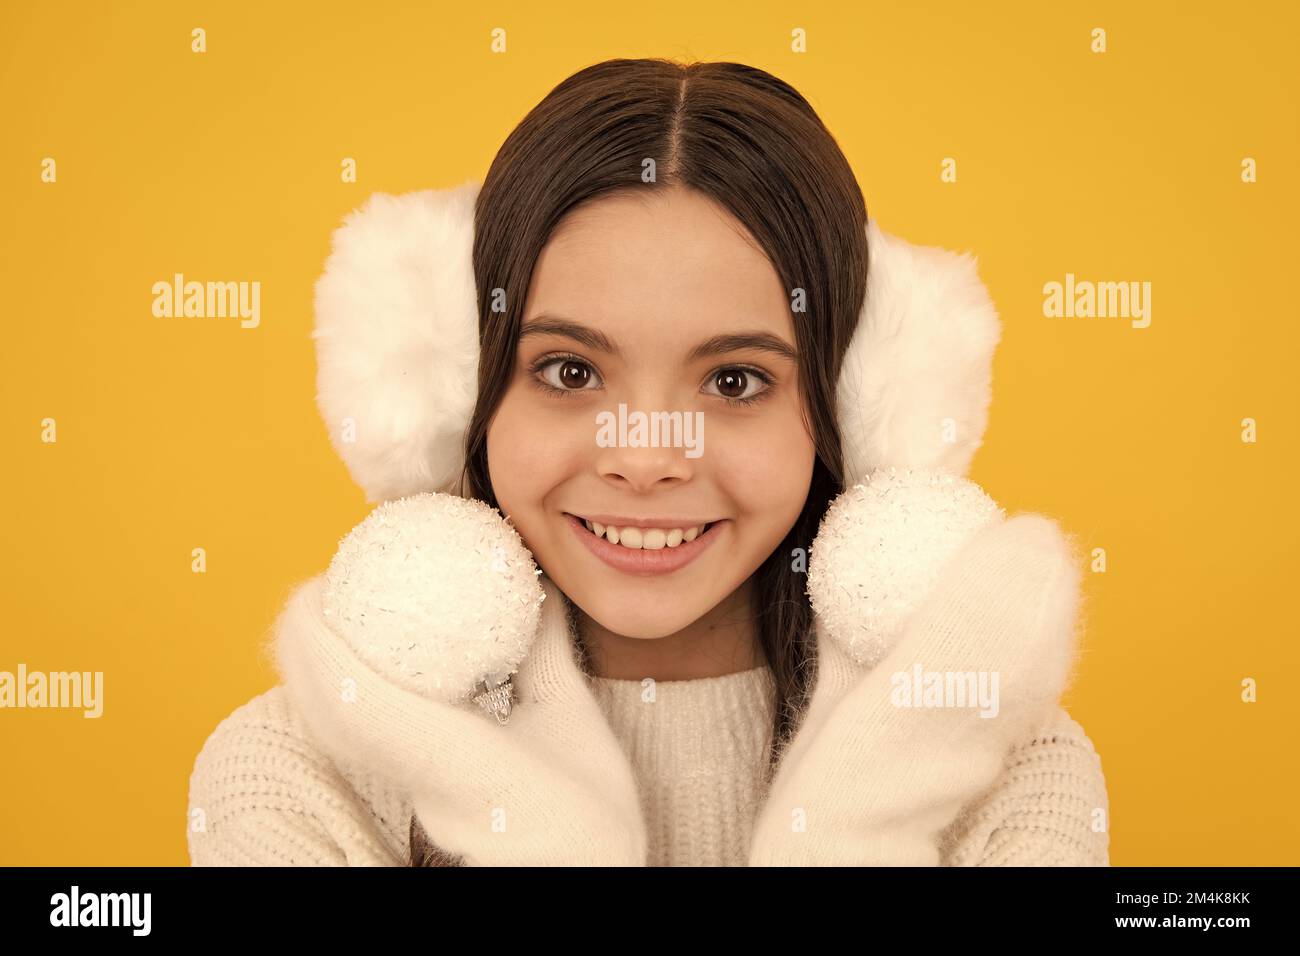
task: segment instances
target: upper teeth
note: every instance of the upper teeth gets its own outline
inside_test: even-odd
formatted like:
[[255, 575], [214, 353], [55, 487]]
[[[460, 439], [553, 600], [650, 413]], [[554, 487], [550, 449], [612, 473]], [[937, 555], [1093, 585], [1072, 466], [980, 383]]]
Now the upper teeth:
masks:
[[620, 527], [602, 525], [598, 522], [583, 519], [588, 530], [614, 544], [619, 544], [630, 549], [658, 550], [665, 547], [674, 548], [685, 542], [693, 541], [708, 525], [669, 529], [659, 528], [642, 528], [634, 526]]

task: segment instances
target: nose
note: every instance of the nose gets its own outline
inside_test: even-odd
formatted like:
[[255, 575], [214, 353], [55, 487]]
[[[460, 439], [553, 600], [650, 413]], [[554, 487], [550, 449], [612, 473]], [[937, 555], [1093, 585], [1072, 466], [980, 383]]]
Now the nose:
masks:
[[620, 490], [641, 493], [670, 487], [690, 480], [694, 466], [693, 460], [687, 457], [683, 447], [636, 447], [599, 447], [595, 466], [602, 479]]

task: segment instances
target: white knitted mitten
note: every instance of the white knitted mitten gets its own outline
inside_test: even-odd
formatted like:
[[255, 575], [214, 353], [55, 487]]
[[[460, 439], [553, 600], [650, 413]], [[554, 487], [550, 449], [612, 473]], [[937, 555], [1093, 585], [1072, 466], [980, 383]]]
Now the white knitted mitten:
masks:
[[[563, 595], [546, 577], [536, 580], [531, 557], [496, 513], [487, 521], [481, 512], [486, 506], [440, 495], [424, 495], [384, 506], [345, 541], [329, 572], [297, 588], [276, 624], [276, 656], [290, 695], [320, 742], [336, 759], [370, 770], [408, 789], [421, 826], [439, 848], [464, 858], [467, 865], [646, 865], [647, 839], [633, 771], [577, 663]], [[514, 678], [515, 705], [504, 726], [473, 702], [465, 675], [510, 669], [519, 622], [536, 624], [536, 635]]]
[[1052, 520], [1030, 513], [1007, 519], [977, 487], [962, 479], [890, 474], [873, 485], [853, 488], [832, 505], [814, 544], [809, 586], [817, 616], [818, 672], [806, 718], [782, 758], [752, 835], [749, 865], [939, 865], [938, 833], [967, 804], [995, 782], [1007, 753], [1055, 705], [1072, 669], [1080, 576], [1070, 544]]

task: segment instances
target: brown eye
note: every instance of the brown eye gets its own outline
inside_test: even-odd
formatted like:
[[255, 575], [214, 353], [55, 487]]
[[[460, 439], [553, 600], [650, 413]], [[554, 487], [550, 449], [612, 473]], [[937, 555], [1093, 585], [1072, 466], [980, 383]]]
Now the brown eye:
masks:
[[772, 380], [762, 372], [738, 367], [728, 367], [716, 371], [705, 387], [705, 393], [716, 395], [736, 404], [750, 404], [765, 394], [771, 386]]
[[581, 363], [566, 361], [560, 367], [560, 378], [565, 387], [576, 388], [584, 387], [589, 378], [589, 368]]
[[727, 369], [719, 372], [715, 377], [715, 382], [721, 395], [730, 398], [738, 398], [743, 396], [748, 384], [748, 379], [744, 371], [737, 369]]
[[573, 391], [589, 389], [598, 385], [599, 380], [592, 367], [585, 362], [570, 358], [556, 358], [549, 361], [539, 370], [542, 380], [552, 388]]

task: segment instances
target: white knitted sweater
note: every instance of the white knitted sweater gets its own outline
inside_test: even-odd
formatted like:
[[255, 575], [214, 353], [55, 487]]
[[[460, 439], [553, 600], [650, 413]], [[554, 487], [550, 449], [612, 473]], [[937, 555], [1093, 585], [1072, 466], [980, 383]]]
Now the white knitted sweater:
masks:
[[[335, 765], [315, 743], [280, 685], [241, 706], [219, 724], [198, 755], [190, 781], [188, 846], [193, 865], [408, 865], [411, 803], [407, 796], [371, 775]], [[721, 677], [656, 683], [653, 701], [646, 700], [640, 681], [595, 678], [592, 688], [634, 767], [646, 816], [652, 865], [746, 865], [751, 825], [760, 806], [774, 704], [772, 678], [766, 666]], [[941, 836], [943, 865], [1108, 865], [1108, 801], [1099, 758], [1082, 728], [1059, 707], [1053, 718], [1009, 754], [1001, 777], [988, 792], [968, 805]]]

